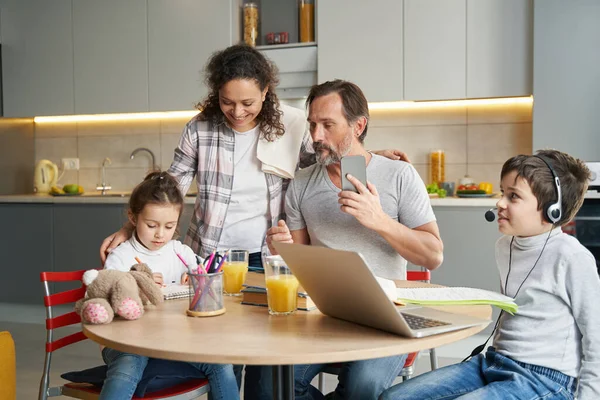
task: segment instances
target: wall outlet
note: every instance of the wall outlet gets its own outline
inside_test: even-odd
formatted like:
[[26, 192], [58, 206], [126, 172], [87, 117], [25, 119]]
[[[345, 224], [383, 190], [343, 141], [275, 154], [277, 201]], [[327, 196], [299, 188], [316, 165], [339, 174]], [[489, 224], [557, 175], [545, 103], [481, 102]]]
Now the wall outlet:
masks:
[[66, 170], [79, 170], [79, 158], [62, 158], [62, 163], [65, 171]]

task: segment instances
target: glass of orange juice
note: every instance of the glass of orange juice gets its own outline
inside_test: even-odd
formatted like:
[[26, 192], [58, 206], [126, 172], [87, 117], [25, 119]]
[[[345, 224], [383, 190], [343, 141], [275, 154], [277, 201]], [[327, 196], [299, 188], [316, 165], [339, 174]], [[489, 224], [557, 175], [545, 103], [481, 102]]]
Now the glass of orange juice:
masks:
[[228, 254], [226, 260], [223, 265], [223, 276], [224, 280], [223, 285], [223, 291], [225, 295], [232, 296], [241, 296], [241, 290], [246, 278], [248, 267], [249, 254], [248, 251], [242, 250], [231, 250]]
[[288, 315], [294, 313], [297, 308], [297, 293], [299, 284], [297, 279], [293, 275], [291, 271], [280, 256], [268, 256], [265, 261], [265, 274], [267, 294], [268, 310], [270, 315]]

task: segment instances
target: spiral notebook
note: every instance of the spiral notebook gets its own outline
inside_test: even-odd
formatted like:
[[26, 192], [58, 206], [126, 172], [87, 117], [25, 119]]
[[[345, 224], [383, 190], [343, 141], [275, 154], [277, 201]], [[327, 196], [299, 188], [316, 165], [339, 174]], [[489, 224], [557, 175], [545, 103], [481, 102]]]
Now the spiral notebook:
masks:
[[170, 300], [174, 299], [187, 298], [189, 297], [189, 288], [187, 284], [173, 284], [162, 288], [161, 289], [165, 300]]

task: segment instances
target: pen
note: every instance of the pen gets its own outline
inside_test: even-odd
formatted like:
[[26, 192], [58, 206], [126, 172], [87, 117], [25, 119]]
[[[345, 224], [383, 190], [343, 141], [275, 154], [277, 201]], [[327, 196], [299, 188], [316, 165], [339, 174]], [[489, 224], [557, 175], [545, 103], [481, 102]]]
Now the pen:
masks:
[[207, 272], [208, 273], [214, 273], [216, 269], [218, 264], [222, 258], [222, 257], [217, 251], [212, 261]]
[[223, 267], [223, 266], [227, 259], [228, 253], [228, 251], [226, 251], [223, 256], [218, 266], [215, 271], [215, 273], [219, 273]]
[[206, 267], [206, 268], [207, 273], [210, 268], [210, 266], [215, 256], [216, 252], [217, 251], [213, 251], [210, 256], [209, 260]]

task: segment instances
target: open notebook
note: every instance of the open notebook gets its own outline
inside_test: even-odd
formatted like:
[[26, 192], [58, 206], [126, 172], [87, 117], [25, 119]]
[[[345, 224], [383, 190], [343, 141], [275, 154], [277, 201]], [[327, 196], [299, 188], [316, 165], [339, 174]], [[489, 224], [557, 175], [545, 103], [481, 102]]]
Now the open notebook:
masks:
[[181, 284], [173, 284], [161, 288], [165, 300], [177, 299], [181, 298], [185, 298], [189, 297], [189, 287], [186, 283], [185, 285]]
[[465, 287], [434, 287], [412, 288], [397, 288], [394, 282], [388, 279], [376, 277], [376, 279], [390, 300], [399, 305], [414, 304], [426, 306], [469, 305], [490, 305], [495, 306], [513, 315], [518, 311], [518, 307], [513, 298], [494, 292], [482, 289]]
[[494, 292], [476, 288], [462, 287], [435, 287], [431, 288], [396, 288], [396, 297], [393, 301], [397, 304], [441, 305], [490, 305], [495, 306], [513, 315], [518, 311], [518, 307], [513, 298]]

